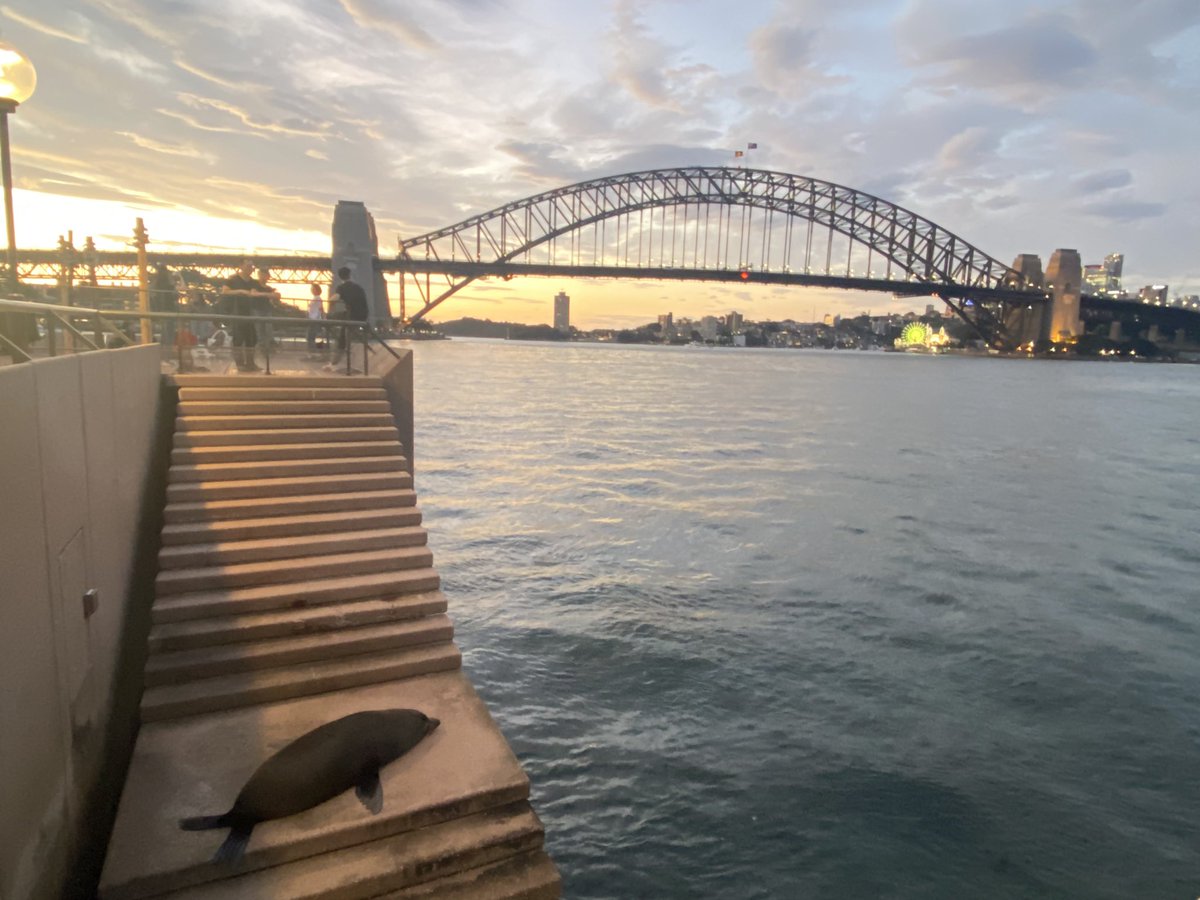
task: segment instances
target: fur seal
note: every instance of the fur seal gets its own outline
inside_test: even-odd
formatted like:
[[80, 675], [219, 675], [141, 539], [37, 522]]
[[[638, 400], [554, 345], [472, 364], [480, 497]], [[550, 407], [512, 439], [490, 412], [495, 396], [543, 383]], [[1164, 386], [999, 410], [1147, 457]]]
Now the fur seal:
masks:
[[382, 810], [383, 799], [378, 770], [407, 752], [440, 724], [439, 720], [412, 709], [388, 709], [354, 713], [320, 726], [295, 739], [263, 762], [241, 789], [231, 809], [223, 814], [183, 818], [178, 825], [188, 831], [230, 827], [230, 833], [212, 858], [217, 862], [234, 863], [242, 857], [254, 826], [260, 822], [289, 816], [325, 802], [353, 786], [362, 804], [375, 815]]

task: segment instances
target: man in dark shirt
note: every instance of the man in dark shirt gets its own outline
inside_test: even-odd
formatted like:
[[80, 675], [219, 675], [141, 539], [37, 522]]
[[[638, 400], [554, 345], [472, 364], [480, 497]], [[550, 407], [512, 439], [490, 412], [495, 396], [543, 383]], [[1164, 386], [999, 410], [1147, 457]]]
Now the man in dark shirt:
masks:
[[[343, 265], [337, 272], [340, 282], [333, 292], [341, 301], [345, 309], [344, 318], [367, 323], [369, 316], [368, 302], [364, 289], [351, 279], [351, 270]], [[344, 326], [339, 331], [336, 356], [330, 365], [331, 368], [337, 366], [347, 346], [347, 330]]]
[[[260, 314], [259, 305], [263, 298], [272, 295], [261, 282], [252, 277], [253, 261], [244, 260], [237, 273], [227, 279], [222, 288], [222, 294], [230, 297], [232, 304], [231, 314], [237, 316], [251, 316]], [[231, 338], [234, 360], [239, 371], [259, 371], [254, 359], [257, 334], [255, 322], [239, 322], [232, 323]]]

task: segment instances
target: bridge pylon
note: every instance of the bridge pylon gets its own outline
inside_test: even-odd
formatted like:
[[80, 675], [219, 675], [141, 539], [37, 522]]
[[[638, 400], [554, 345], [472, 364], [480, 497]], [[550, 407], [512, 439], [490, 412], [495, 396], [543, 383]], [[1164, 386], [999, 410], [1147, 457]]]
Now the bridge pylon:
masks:
[[376, 263], [379, 256], [377, 236], [373, 217], [361, 201], [339, 200], [335, 208], [332, 226], [332, 267], [335, 286], [337, 282], [336, 273], [343, 265], [352, 271], [352, 279], [363, 287], [367, 297], [370, 322], [375, 325], [390, 325], [391, 315], [385, 278]]
[[1045, 282], [1051, 296], [1050, 308], [1043, 324], [1042, 338], [1055, 342], [1079, 336], [1082, 332], [1080, 315], [1082, 286], [1082, 263], [1078, 251], [1073, 249], [1057, 249], [1053, 253], [1046, 269]]

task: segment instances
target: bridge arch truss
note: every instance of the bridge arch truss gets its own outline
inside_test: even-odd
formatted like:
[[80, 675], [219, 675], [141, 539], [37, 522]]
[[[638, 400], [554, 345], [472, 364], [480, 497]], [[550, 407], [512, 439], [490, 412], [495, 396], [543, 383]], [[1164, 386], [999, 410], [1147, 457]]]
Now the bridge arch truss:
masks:
[[401, 273], [401, 299], [414, 290], [422, 306], [409, 320], [417, 320], [478, 278], [526, 273], [603, 277], [681, 278], [823, 285], [917, 295], [938, 294], [983, 335], [1003, 344], [1006, 305], [1044, 297], [1041, 291], [1025, 286], [1019, 273], [941, 226], [909, 210], [856, 189], [804, 176], [763, 170], [721, 167], [685, 167], [637, 172], [580, 182], [516, 201], [426, 234], [400, 241], [397, 260], [379, 260], [382, 269]]

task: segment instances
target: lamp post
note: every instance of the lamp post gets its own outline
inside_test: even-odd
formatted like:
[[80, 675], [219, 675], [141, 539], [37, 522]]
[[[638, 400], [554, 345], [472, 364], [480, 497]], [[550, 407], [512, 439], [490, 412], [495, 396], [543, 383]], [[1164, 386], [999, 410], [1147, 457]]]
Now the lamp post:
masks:
[[18, 105], [32, 96], [36, 86], [36, 73], [33, 65], [25, 55], [10, 45], [0, 42], [0, 167], [2, 171], [7, 235], [7, 285], [10, 290], [17, 287], [17, 260], [13, 208], [11, 166], [8, 121], [9, 114], [15, 111]]

